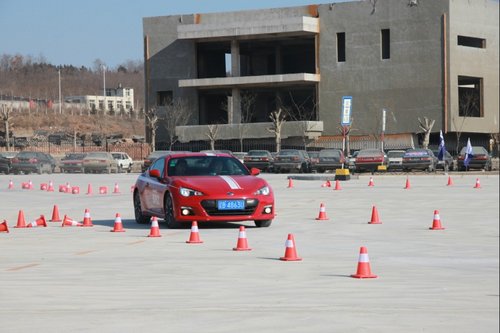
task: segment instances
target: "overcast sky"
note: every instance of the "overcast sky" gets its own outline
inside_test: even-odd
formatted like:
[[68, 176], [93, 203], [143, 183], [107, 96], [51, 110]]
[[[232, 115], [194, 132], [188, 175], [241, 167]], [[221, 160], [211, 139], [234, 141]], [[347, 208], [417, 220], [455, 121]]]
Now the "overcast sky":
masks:
[[231, 11], [249, 9], [286, 7], [319, 3], [314, 1], [300, 0], [254, 0], [250, 1], [210, 0], [201, 1], [189, 0], [164, 1], [156, 0], [128, 1], [118, 0], [88, 0], [84, 1], [68, 0], [0, 0], [0, 54], [42, 56], [50, 63], [57, 65], [71, 65], [92, 67], [94, 60], [99, 59], [109, 66], [114, 67], [128, 60], [143, 60], [142, 17], [184, 14]]

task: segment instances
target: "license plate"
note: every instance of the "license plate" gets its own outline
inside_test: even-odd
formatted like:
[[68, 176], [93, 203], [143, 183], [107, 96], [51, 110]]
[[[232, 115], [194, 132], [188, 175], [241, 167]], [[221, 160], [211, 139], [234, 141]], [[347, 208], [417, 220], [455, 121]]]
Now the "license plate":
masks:
[[245, 207], [245, 205], [244, 200], [218, 200], [217, 203], [218, 209], [221, 210], [233, 210], [244, 209]]

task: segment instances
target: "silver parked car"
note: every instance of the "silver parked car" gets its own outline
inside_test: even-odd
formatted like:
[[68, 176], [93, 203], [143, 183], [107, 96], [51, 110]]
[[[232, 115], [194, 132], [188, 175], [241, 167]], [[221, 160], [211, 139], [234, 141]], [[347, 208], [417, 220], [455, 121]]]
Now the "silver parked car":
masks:
[[113, 157], [110, 152], [90, 152], [82, 161], [83, 169], [85, 173], [96, 172], [104, 172], [109, 173], [113, 172], [118, 173], [118, 165], [116, 161]]

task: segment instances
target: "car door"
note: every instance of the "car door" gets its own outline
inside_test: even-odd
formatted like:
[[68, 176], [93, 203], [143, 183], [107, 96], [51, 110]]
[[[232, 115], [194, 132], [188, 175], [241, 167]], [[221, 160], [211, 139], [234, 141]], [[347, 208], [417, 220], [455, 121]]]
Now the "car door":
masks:
[[157, 159], [150, 168], [150, 170], [158, 170], [160, 174], [160, 178], [152, 177], [148, 175], [146, 179], [144, 194], [146, 209], [157, 216], [162, 215], [163, 209], [163, 195], [166, 186], [164, 177], [165, 173], [165, 157]]

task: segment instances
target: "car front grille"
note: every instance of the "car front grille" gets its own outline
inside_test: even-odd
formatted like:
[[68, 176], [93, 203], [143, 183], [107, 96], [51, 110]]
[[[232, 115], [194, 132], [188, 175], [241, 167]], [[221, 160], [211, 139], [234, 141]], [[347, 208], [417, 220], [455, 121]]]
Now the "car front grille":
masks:
[[201, 203], [202, 207], [204, 208], [208, 215], [213, 216], [234, 216], [249, 215], [253, 214], [258, 204], [258, 199], [246, 199], [245, 202], [245, 208], [240, 210], [219, 210], [217, 207], [217, 200], [203, 200]]

